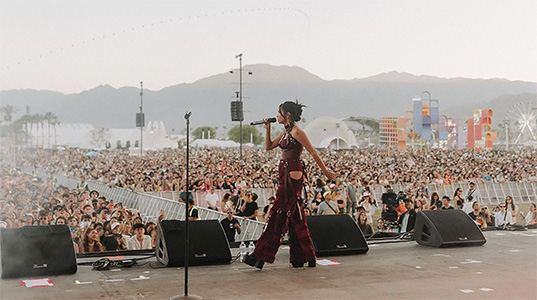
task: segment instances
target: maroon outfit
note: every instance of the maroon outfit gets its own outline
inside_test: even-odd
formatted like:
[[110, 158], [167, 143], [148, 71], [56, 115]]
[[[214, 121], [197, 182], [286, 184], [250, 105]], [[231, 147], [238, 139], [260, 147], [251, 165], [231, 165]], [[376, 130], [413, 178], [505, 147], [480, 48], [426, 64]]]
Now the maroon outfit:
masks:
[[282, 150], [282, 158], [279, 164], [279, 183], [274, 204], [269, 214], [267, 225], [265, 230], [257, 242], [255, 250], [252, 254], [256, 261], [272, 263], [274, 260], [284, 234], [289, 230], [290, 261], [296, 263], [303, 263], [311, 261], [315, 259], [315, 254], [313, 249], [309, 232], [303, 211], [303, 203], [301, 195], [303, 184], [303, 178], [305, 174], [298, 180], [294, 180], [289, 176], [289, 172], [294, 171], [304, 171], [304, 164], [300, 157], [303, 147], [298, 141], [291, 136], [290, 129], [287, 129], [279, 142], [279, 146]]

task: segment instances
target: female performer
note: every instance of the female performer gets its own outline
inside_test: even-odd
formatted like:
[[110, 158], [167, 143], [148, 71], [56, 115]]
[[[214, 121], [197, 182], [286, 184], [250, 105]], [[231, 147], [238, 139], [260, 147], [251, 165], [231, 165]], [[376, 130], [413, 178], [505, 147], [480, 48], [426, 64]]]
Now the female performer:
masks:
[[323, 162], [311, 144], [305, 132], [294, 123], [301, 119], [303, 105], [297, 102], [287, 101], [279, 106], [277, 119], [280, 124], [284, 125], [285, 130], [280, 133], [276, 139], [271, 140], [270, 123], [266, 122], [265, 149], [270, 150], [279, 146], [282, 150], [282, 158], [279, 163], [279, 183], [274, 204], [270, 212], [266, 229], [257, 242], [254, 252], [246, 255], [242, 261], [261, 270], [265, 262], [272, 263], [274, 260], [284, 234], [289, 230], [290, 261], [293, 267], [302, 267], [306, 261], [309, 267], [315, 267], [316, 259], [308, 229], [303, 211], [302, 190], [304, 178], [304, 163], [300, 158], [304, 146], [310, 153], [325, 175], [331, 180], [335, 180], [335, 173], [327, 169]]

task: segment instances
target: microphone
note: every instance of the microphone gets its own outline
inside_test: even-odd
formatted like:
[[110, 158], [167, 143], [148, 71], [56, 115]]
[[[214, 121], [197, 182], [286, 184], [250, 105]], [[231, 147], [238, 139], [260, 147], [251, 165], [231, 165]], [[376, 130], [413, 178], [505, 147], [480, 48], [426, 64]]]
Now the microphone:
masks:
[[270, 118], [264, 119], [256, 121], [251, 122], [250, 125], [259, 125], [267, 123], [274, 123], [278, 120], [276, 118], [272, 117]]

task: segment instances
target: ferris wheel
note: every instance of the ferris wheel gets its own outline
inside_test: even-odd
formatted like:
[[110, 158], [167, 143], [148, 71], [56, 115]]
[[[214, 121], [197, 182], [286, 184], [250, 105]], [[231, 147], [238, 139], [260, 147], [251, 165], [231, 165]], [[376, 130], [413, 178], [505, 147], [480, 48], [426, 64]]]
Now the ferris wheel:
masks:
[[533, 145], [537, 144], [537, 100], [525, 100], [527, 101], [522, 101], [515, 104], [510, 108], [507, 114], [512, 132], [510, 135], [514, 143], [514, 144], [525, 145]]

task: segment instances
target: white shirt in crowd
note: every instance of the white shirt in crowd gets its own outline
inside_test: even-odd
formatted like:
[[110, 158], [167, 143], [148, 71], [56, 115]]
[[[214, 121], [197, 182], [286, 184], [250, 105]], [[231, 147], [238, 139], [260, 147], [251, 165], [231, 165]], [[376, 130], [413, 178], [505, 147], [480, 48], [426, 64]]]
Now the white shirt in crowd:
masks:
[[473, 211], [473, 204], [477, 201], [471, 201], [465, 200], [463, 206], [462, 210], [467, 214], [468, 214]]
[[332, 215], [337, 214], [338, 210], [337, 204], [331, 200], [329, 204], [325, 201], [324, 201], [319, 204], [319, 206], [317, 212], [318, 215]]
[[[469, 189], [464, 194], [465, 198], [462, 210], [467, 214], [468, 214], [473, 211], [473, 203], [476, 202], [480, 202], [480, 194], [478, 190], [476, 189], [473, 190], [473, 191]], [[472, 196], [472, 200], [469, 200], [468, 197], [469, 195]]]
[[129, 250], [133, 250], [150, 249], [152, 248], [151, 237], [147, 235], [145, 235], [144, 234], [142, 243], [139, 242], [136, 235], [133, 235], [127, 242], [127, 246]]
[[210, 193], [207, 193], [205, 198], [206, 202], [207, 203], [209, 207], [217, 208], [217, 203], [219, 199], [219, 198], [218, 194], [208, 192]]
[[401, 232], [407, 232], [408, 230], [407, 231], [408, 222], [410, 214], [411, 213], [406, 213], [403, 218], [401, 226]]
[[537, 217], [535, 215], [537, 212], [533, 212], [529, 211], [526, 215], [525, 220], [525, 225], [528, 225], [532, 220], [537, 219]]
[[498, 227], [502, 227], [500, 226], [511, 224], [511, 225], [514, 224], [511, 213], [506, 211], [502, 212], [501, 211], [499, 212], [495, 212], [495, 226]]

